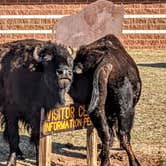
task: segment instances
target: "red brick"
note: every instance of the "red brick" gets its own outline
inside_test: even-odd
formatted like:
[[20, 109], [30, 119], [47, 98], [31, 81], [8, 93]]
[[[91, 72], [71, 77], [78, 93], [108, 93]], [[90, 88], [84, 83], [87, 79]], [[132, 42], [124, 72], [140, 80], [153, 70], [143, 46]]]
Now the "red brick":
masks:
[[40, 0], [42, 4], [43, 3], [51, 3], [53, 1], [51, 0]]
[[18, 14], [18, 10], [5, 10], [2, 12], [6, 15], [17, 15]]
[[7, 3], [6, 2], [6, 0], [1, 0], [0, 3], [0, 5], [3, 4]]
[[160, 14], [166, 14], [166, 7], [164, 8], [160, 8], [159, 11]]
[[166, 39], [164, 40], [160, 40], [160, 45], [162, 45], [162, 46], [166, 45]]
[[64, 3], [64, 0], [52, 0], [53, 3]]
[[18, 4], [29, 4], [29, 1], [27, 0], [18, 0]]
[[17, 4], [18, 0], [6, 0], [6, 4]]
[[88, 3], [88, 0], [76, 0], [77, 3]]
[[34, 4], [32, 3], [39, 4], [41, 0], [29, 0], [29, 4]]
[[[76, 3], [76, 0], [63, 0], [64, 3]], [[84, 0], [84, 1], [85, 1], [86, 0]]]

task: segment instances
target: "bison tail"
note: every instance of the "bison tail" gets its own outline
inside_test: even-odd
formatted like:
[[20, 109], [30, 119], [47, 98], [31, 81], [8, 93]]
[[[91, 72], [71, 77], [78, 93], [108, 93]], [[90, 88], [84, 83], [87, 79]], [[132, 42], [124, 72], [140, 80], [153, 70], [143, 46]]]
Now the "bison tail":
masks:
[[91, 99], [88, 109], [88, 113], [92, 113], [95, 110], [99, 103], [99, 96], [100, 94], [99, 89], [99, 85], [100, 75], [101, 69], [102, 71], [104, 67], [105, 68], [107, 69], [107, 74], [108, 72], [107, 76], [108, 78], [110, 71], [111, 73], [112, 67], [113, 66], [109, 63], [107, 61], [106, 63], [103, 59], [100, 64], [98, 66], [94, 73], [93, 78], [93, 87]]
[[93, 87], [91, 99], [90, 104], [88, 108], [88, 113], [92, 113], [95, 109], [97, 106], [99, 102], [99, 69], [96, 69], [95, 74], [94, 72], [93, 83]]

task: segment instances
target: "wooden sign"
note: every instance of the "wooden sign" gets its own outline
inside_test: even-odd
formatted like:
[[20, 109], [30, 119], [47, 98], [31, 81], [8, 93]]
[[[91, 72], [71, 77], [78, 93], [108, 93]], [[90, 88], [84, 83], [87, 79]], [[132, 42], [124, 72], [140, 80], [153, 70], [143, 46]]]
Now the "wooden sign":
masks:
[[61, 132], [76, 130], [86, 128], [93, 125], [92, 124], [92, 123], [89, 116], [86, 112], [85, 107], [85, 105], [74, 104], [72, 105], [64, 106], [57, 109], [54, 109], [50, 110], [46, 116], [43, 121], [41, 134], [46, 136], [54, 133]]
[[96, 132], [93, 127], [92, 123], [89, 116], [86, 112], [85, 107], [85, 105], [74, 104], [66, 106], [57, 109], [53, 109], [49, 111], [47, 115], [45, 117], [45, 111], [43, 107], [41, 110], [41, 117], [40, 132], [39, 153], [38, 157], [39, 159], [39, 166], [50, 166], [52, 162], [53, 163], [56, 163], [52, 154], [51, 153], [51, 134], [59, 132], [62, 132], [76, 130], [80, 129], [87, 128], [87, 165], [90, 166], [97, 166], [97, 141]]

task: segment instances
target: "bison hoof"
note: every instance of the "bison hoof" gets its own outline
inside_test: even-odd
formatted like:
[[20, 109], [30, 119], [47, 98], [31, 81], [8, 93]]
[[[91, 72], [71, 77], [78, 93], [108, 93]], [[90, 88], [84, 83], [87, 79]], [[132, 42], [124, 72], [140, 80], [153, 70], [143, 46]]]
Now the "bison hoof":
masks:
[[141, 165], [136, 158], [135, 161], [131, 161], [130, 164], [130, 166], [141, 166]]
[[110, 166], [111, 165], [109, 160], [101, 160], [101, 162], [100, 166]]
[[101, 163], [100, 166], [110, 166], [110, 159], [109, 161], [110, 155], [108, 150], [107, 152], [102, 150], [99, 155], [100, 159], [101, 159]]
[[8, 166], [16, 166], [16, 153], [14, 152], [15, 153], [11, 153], [9, 157], [9, 159], [7, 165]]
[[25, 160], [25, 159], [24, 155], [20, 149], [17, 149], [16, 154], [16, 160]]
[[19, 160], [25, 160], [25, 157], [22, 155], [17, 155], [16, 159]]

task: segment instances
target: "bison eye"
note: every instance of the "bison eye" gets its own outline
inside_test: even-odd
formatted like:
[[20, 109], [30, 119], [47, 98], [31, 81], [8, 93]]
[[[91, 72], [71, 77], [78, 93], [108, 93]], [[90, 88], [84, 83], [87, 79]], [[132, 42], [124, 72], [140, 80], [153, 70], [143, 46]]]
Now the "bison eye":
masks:
[[72, 70], [68, 70], [68, 72], [67, 70], [68, 76], [73, 76], [73, 71]]

